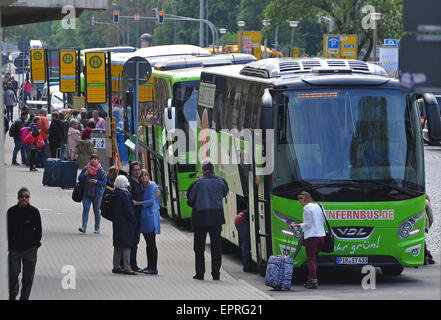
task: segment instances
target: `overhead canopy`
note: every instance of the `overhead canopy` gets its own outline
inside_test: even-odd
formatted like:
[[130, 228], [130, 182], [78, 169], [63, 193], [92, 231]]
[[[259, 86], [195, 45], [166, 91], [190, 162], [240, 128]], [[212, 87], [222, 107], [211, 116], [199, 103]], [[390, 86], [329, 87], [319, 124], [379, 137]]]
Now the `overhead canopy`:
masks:
[[36, 23], [57, 20], [61, 20], [69, 14], [74, 14], [66, 10], [62, 12], [63, 7], [68, 6], [75, 8], [75, 17], [79, 17], [84, 10], [105, 10], [109, 8], [108, 0], [26, 0], [0, 0], [1, 24], [2, 27], [6, 27], [25, 24]]

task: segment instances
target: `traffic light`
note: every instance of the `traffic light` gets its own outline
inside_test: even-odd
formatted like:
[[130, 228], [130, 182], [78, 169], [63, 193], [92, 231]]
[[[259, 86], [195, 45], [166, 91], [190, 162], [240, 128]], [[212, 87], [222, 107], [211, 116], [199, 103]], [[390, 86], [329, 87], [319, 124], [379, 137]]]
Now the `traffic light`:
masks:
[[163, 11], [159, 11], [158, 18], [158, 22], [159, 24], [163, 24], [164, 22], [164, 13]]
[[119, 23], [119, 10], [114, 10], [113, 13], [113, 23]]
[[93, 16], [91, 16], [91, 26], [94, 27], [95, 23], [95, 17]]
[[158, 8], [153, 8], [152, 10], [153, 18], [157, 18], [158, 16]]

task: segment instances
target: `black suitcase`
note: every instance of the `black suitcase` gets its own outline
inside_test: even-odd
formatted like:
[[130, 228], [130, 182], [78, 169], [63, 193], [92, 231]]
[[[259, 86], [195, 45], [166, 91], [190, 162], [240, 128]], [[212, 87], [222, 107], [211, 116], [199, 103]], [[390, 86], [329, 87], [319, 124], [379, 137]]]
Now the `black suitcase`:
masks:
[[69, 161], [61, 160], [59, 165], [60, 169], [60, 174], [58, 178], [57, 185], [58, 186], [62, 188], [74, 188], [76, 183], [78, 167], [77, 163], [74, 161]]
[[49, 158], [45, 160], [44, 166], [44, 170], [43, 175], [42, 184], [48, 186], [57, 186], [58, 184], [59, 179], [60, 175], [60, 164], [61, 160], [56, 158]]

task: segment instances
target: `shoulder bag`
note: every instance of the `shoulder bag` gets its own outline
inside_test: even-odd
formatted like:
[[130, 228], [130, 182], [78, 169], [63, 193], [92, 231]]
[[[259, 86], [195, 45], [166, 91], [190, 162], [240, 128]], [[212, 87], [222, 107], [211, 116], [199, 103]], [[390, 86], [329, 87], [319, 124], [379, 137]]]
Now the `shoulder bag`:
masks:
[[334, 236], [331, 228], [325, 215], [324, 210], [322, 205], [318, 203], [322, 211], [328, 230], [327, 232], [325, 229], [325, 241], [321, 250], [321, 251], [326, 253], [330, 253], [334, 252]]
[[84, 192], [85, 184], [86, 183], [77, 181], [73, 190], [72, 195], [72, 200], [76, 202], [82, 202]]

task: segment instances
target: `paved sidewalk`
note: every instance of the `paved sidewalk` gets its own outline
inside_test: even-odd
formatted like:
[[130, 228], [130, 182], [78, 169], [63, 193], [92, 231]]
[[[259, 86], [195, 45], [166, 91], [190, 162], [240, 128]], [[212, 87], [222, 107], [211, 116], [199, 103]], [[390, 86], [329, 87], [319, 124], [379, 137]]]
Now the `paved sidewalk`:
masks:
[[[235, 279], [222, 268], [221, 273], [221, 281], [213, 281], [210, 274], [211, 260], [208, 247], [206, 253], [206, 280], [200, 281], [192, 279], [194, 272], [194, 258], [192, 234], [178, 231], [169, 220], [161, 218], [161, 234], [157, 236], [159, 276], [152, 276], [140, 274], [135, 276], [111, 274], [113, 253], [112, 238], [112, 224], [107, 220], [101, 219], [101, 235], [93, 234], [94, 214], [90, 209], [88, 231], [85, 235], [78, 232], [81, 223], [82, 205], [71, 200], [72, 190], [66, 190], [56, 187], [42, 186], [43, 168], [36, 172], [30, 172], [26, 166], [11, 166], [13, 139], [7, 136], [5, 146], [6, 198], [6, 209], [17, 203], [17, 191], [24, 185], [31, 191], [31, 204], [37, 207], [41, 212], [43, 232], [42, 245], [39, 251], [36, 272], [30, 299], [37, 300], [111, 299], [118, 300], [148, 299], [189, 300], [258, 300], [273, 299], [268, 294], [251, 286], [244, 281]], [[146, 267], [145, 243], [143, 237], [138, 247], [138, 263], [140, 267]], [[75, 276], [75, 282], [67, 281], [65, 277]], [[63, 285], [74, 286], [76, 289], [63, 289]]]

